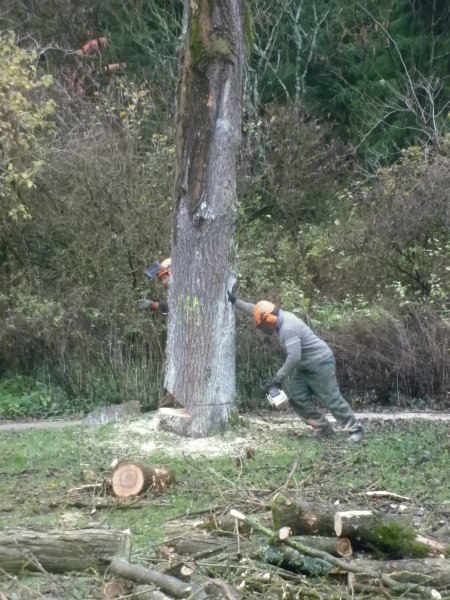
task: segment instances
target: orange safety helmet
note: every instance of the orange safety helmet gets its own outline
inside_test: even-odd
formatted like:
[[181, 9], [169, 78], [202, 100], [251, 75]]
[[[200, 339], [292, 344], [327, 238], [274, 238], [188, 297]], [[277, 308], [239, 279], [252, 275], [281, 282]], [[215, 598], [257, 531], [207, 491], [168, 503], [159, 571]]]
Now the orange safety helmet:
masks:
[[172, 273], [172, 267], [171, 258], [168, 258], [161, 262], [157, 274], [158, 279], [160, 279], [165, 275], [171, 275]]
[[272, 325], [276, 325], [277, 321], [277, 315], [273, 313], [276, 309], [276, 306], [272, 303], [268, 301], [263, 300], [256, 303], [256, 304], [253, 310], [253, 314], [257, 327], [263, 322]]

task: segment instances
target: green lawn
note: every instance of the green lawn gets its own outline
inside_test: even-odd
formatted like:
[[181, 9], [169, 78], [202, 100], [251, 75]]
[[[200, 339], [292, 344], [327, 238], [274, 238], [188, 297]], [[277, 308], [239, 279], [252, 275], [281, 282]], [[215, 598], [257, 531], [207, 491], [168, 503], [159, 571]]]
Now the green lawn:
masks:
[[[109, 476], [111, 460], [117, 455], [116, 425], [112, 425], [0, 433], [1, 476], [0, 521], [2, 528], [14, 526], [48, 528], [80, 527], [93, 524], [131, 530], [135, 556], [139, 559], [151, 559], [157, 545], [162, 541], [164, 524], [168, 519], [217, 507], [239, 507], [244, 510], [263, 510], [268, 496], [285, 482], [296, 458], [300, 455], [300, 461], [290, 486], [292, 493], [323, 502], [363, 503], [361, 492], [368, 489], [385, 489], [410, 497], [414, 506], [424, 508], [423, 524], [425, 528], [435, 510], [450, 509], [450, 480], [448, 473], [450, 447], [449, 428], [447, 423], [409, 422], [395, 425], [391, 423], [373, 423], [369, 425], [366, 439], [361, 445], [348, 445], [341, 434], [326, 442], [310, 439], [304, 429], [273, 433], [268, 428], [261, 432], [249, 419], [242, 419], [226, 435], [226, 440], [253, 433], [255, 456], [237, 465], [236, 454], [209, 458], [203, 455], [172, 455], [162, 447], [152, 453], [142, 452], [138, 443], [131, 445], [127, 456], [147, 463], [171, 463], [178, 481], [173, 488], [154, 498], [146, 507], [138, 509], [100, 509], [91, 514], [90, 508], [75, 508], [68, 506], [67, 492], [71, 487], [83, 485], [85, 471], [94, 472], [99, 478]], [[161, 435], [164, 442], [164, 434], [152, 431], [150, 436]], [[167, 444], [173, 446], [173, 437], [167, 440]]]

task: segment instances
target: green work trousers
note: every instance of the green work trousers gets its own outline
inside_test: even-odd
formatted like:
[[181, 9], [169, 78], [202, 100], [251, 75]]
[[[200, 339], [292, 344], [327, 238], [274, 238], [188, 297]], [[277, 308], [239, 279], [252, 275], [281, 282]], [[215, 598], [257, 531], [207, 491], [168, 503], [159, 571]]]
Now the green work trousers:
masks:
[[353, 410], [341, 394], [336, 377], [336, 364], [333, 358], [319, 364], [311, 369], [297, 369], [291, 379], [289, 390], [289, 400], [296, 413], [309, 425], [320, 432], [330, 430], [331, 425], [324, 415], [317, 408], [314, 397], [318, 399], [320, 404], [331, 412], [340, 426], [351, 433], [361, 430], [362, 426], [357, 421]]

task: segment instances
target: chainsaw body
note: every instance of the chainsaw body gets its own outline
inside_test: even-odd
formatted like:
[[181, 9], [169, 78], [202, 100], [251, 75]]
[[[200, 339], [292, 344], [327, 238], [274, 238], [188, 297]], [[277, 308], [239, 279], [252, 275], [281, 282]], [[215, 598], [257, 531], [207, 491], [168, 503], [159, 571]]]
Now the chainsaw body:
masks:
[[288, 401], [286, 393], [282, 390], [274, 386], [266, 392], [266, 397], [270, 405], [274, 408], [278, 408], [282, 405]]

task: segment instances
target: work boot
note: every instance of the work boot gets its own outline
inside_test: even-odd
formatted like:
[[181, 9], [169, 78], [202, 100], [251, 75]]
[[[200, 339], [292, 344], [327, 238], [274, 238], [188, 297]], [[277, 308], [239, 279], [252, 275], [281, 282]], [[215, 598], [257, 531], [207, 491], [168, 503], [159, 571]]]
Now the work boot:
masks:
[[363, 439], [365, 434], [364, 429], [361, 428], [351, 433], [347, 439], [347, 443], [358, 443]]
[[313, 431], [312, 436], [315, 438], [320, 439], [333, 436], [335, 432], [331, 424], [329, 424], [322, 427], [317, 427], [313, 429]]

